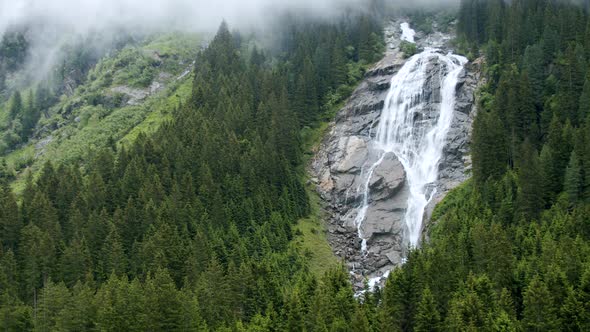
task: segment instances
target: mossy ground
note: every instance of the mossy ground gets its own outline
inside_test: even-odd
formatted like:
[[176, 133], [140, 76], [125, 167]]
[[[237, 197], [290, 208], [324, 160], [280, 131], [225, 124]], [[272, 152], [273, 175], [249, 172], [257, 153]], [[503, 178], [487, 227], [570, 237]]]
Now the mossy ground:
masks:
[[327, 240], [327, 230], [320, 205], [320, 198], [313, 188], [308, 187], [308, 192], [312, 211], [309, 217], [300, 220], [295, 228], [296, 237], [294, 243], [309, 260], [310, 271], [316, 276], [321, 277], [329, 270], [338, 266], [340, 262], [334, 254], [330, 245]]

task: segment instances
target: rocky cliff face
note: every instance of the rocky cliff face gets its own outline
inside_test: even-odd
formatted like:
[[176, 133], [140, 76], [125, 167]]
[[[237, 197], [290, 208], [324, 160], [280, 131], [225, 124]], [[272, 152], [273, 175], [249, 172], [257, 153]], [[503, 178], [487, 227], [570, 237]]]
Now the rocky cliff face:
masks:
[[[383, 161], [373, 172], [369, 182], [370, 192], [365, 220], [358, 231], [355, 221], [363, 198], [361, 187], [367, 175], [367, 165], [373, 165], [379, 156], [370, 147], [393, 76], [406, 61], [399, 49], [401, 31], [399, 22], [391, 22], [386, 31], [388, 49], [385, 57], [368, 72], [364, 80], [352, 95], [344, 108], [338, 113], [329, 133], [324, 139], [311, 165], [313, 179], [331, 217], [328, 222], [328, 238], [336, 254], [348, 263], [356, 289], [362, 289], [365, 278], [379, 278], [402, 262], [406, 249], [402, 238], [405, 226], [404, 218], [408, 197], [408, 189], [404, 167], [393, 153], [386, 154]], [[457, 101], [453, 120], [440, 166], [440, 178], [435, 184], [437, 192], [425, 214], [427, 219], [435, 204], [441, 200], [447, 192], [467, 179], [470, 166], [468, 151], [470, 133], [474, 112], [474, 93], [478, 80], [478, 71], [475, 65], [468, 65], [462, 74], [456, 91]], [[436, 116], [437, 105], [441, 100], [439, 84], [440, 80], [432, 79], [424, 91], [429, 103], [422, 116]], [[444, 49], [450, 37], [440, 33], [427, 36], [418, 36], [418, 47], [435, 47]], [[440, 68], [433, 62], [428, 71], [432, 78], [439, 74]], [[362, 240], [358, 237], [360, 232], [367, 241], [367, 252], [361, 250]]]

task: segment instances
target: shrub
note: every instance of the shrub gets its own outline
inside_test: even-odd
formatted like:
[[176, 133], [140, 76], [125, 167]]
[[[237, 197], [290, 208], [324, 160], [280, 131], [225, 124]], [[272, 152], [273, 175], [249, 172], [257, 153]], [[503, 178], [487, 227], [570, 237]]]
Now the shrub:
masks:
[[418, 52], [417, 46], [413, 43], [408, 42], [406, 41], [402, 41], [400, 45], [400, 49], [404, 55], [405, 58], [408, 58], [414, 55]]

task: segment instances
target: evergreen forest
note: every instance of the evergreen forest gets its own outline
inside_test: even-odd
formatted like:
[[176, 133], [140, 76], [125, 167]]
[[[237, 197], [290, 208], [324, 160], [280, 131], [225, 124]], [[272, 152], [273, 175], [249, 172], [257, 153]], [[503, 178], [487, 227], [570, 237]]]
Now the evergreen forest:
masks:
[[[188, 81], [179, 81], [155, 100], [120, 108], [122, 95], [101, 96], [99, 88], [120, 81], [138, 89], [149, 87], [161, 63], [138, 50], [123, 47], [127, 40], [112, 48], [123, 55], [104, 61], [93, 54], [73, 51], [52, 80], [25, 90], [8, 88], [10, 74], [23, 67], [28, 46], [26, 38], [17, 32], [5, 34], [0, 44], [0, 91], [2, 128], [0, 178], [0, 330], [5, 331], [382, 331], [590, 331], [590, 14], [587, 6], [568, 0], [461, 0], [457, 15], [456, 51], [482, 64], [482, 82], [476, 96], [478, 112], [472, 131], [472, 178], [452, 192], [434, 209], [428, 242], [410, 252], [404, 265], [392, 271], [384, 288], [355, 295], [347, 268], [341, 263], [320, 273], [312, 267], [310, 256], [295, 241], [302, 236], [297, 223], [317, 213], [316, 199], [305, 172], [313, 147], [371, 65], [384, 56], [384, 18], [377, 4], [375, 11], [349, 12], [334, 20], [285, 16], [278, 31], [280, 42], [269, 48], [223, 23], [208, 44], [200, 48], [196, 41], [180, 55], [192, 59]], [[37, 166], [31, 156], [19, 162], [28, 141], [38, 137], [40, 128], [62, 128], [63, 119], [82, 108], [79, 127], [110, 119], [108, 132], [79, 129], [91, 149], [68, 143], [69, 151], [50, 154]], [[96, 81], [74, 91], [72, 100], [59, 99], [68, 88]], [[121, 123], [150, 130], [133, 131], [115, 126]], [[122, 67], [134, 69], [124, 76], [111, 74]], [[48, 110], [55, 110], [55, 123], [48, 120]]]

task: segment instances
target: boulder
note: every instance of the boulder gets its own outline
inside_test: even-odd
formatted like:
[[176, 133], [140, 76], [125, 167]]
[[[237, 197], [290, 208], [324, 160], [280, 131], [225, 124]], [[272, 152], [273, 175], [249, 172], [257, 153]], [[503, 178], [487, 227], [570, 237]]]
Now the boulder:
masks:
[[399, 192], [404, 184], [406, 176], [403, 166], [396, 156], [392, 153], [388, 153], [384, 157], [383, 161], [376, 167], [369, 182], [370, 194], [371, 200], [377, 201], [391, 198]]

